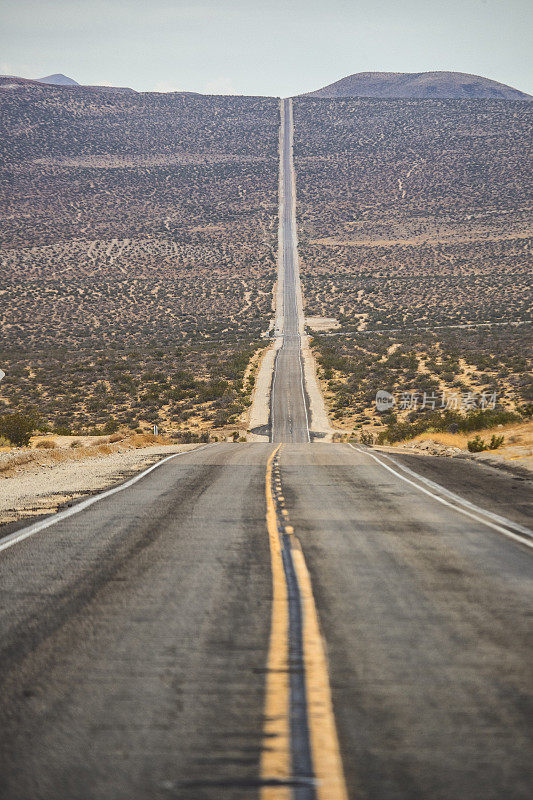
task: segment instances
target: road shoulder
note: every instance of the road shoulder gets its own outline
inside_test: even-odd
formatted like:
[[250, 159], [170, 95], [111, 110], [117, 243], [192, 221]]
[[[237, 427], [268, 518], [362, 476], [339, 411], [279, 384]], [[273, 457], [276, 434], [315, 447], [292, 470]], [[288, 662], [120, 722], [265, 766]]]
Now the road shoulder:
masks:
[[110, 445], [96, 448], [80, 448], [73, 452], [62, 453], [55, 451], [52, 455], [35, 451], [22, 452], [14, 462], [12, 469], [0, 472], [0, 536], [6, 535], [12, 532], [22, 520], [34, 520], [38, 517], [52, 513], [78, 499], [112, 487], [150, 466], [165, 456], [197, 448], [199, 445], [169, 445], [155, 444], [147, 447], [129, 448], [120, 443], [115, 446]]

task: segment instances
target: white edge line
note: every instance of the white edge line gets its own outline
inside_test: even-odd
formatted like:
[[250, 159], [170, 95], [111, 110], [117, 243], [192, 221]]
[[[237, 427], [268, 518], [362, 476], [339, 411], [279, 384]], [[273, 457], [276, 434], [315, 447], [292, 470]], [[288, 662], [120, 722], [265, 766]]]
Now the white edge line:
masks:
[[[457, 504], [452, 503], [436, 494], [421, 486], [387, 465], [376, 456], [366, 450], [363, 450], [349, 443], [349, 446], [355, 450], [369, 456], [387, 470], [405, 482], [444, 505], [475, 520], [528, 547], [533, 549], [533, 539], [525, 538], [529, 533], [524, 536], [516, 534], [511, 531], [480, 516], [480, 514], [489, 513], [480, 508], [477, 514], [470, 511]], [[426, 480], [421, 476], [417, 476], [420, 481]], [[514, 527], [514, 523], [508, 521], [509, 526]], [[458, 497], [458, 502], [466, 502]]]
[[517, 532], [527, 537], [533, 536], [533, 532], [526, 527], [493, 512], [480, 508], [466, 499], [424, 476], [420, 475], [408, 467], [400, 463], [387, 454], [380, 452], [380, 457], [392, 463], [396, 467], [424, 483], [427, 486], [437, 491], [452, 501], [460, 504], [474, 512], [480, 511], [494, 522], [501, 525], [512, 528]]
[[297, 231], [296, 208], [296, 180], [294, 166], [293, 154], [294, 140], [293, 142], [294, 133], [293, 110], [292, 99], [289, 100], [289, 116], [290, 120], [289, 133], [289, 147], [291, 155], [290, 163], [291, 167], [292, 203], [291, 214], [293, 218], [292, 235], [293, 263], [296, 314], [298, 322], [299, 356], [301, 390], [306, 420], [306, 433], [308, 442], [311, 442], [309, 415], [305, 395], [304, 380], [305, 382], [302, 346], [302, 337], [300, 331], [302, 320], [299, 313], [301, 309], [303, 317], [303, 309], [299, 303], [301, 288], [299, 269], [299, 260]]
[[215, 442], [195, 449], [172, 454], [159, 461], [119, 486], [99, 493], [79, 503], [72, 507], [56, 513], [45, 519], [14, 532], [0, 541], [0, 551], [5, 550], [17, 543], [51, 526], [84, 510], [95, 503], [128, 488], [165, 463], [174, 458], [215, 446]]
[[270, 442], [273, 443], [274, 441], [274, 420], [275, 416], [274, 411], [274, 402], [275, 384], [277, 372], [277, 360], [279, 349], [275, 355], [273, 374], [270, 390]]
[[300, 345], [299, 360], [300, 366], [301, 386], [302, 396], [306, 418], [306, 430], [308, 442], [312, 441], [311, 440], [310, 435], [309, 416], [305, 397], [304, 382], [304, 371], [302, 350], [301, 337], [299, 335]]

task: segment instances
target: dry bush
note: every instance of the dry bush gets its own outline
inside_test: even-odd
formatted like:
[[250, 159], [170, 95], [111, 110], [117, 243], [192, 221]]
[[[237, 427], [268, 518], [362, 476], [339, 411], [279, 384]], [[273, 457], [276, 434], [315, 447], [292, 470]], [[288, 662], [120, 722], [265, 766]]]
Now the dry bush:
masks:
[[47, 439], [43, 440], [40, 440], [35, 444], [35, 448], [44, 449], [52, 449], [57, 448], [57, 445], [55, 441]]
[[34, 460], [32, 455], [18, 455], [14, 457], [3, 463], [0, 463], [0, 472], [4, 477], [8, 477], [11, 473], [14, 468], [24, 465]]

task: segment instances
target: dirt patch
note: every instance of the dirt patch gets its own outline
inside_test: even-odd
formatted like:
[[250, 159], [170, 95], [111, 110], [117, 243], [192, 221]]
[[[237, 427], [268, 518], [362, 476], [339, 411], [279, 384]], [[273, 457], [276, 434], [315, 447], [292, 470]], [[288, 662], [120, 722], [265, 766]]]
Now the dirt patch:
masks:
[[150, 465], [166, 455], [195, 448], [199, 445], [174, 445], [146, 435], [138, 435], [113, 443], [104, 443], [93, 446], [68, 449], [7, 451], [0, 454], [0, 525], [28, 517], [54, 512], [67, 502], [83, 496], [109, 487]]
[[311, 330], [316, 332], [327, 331], [339, 328], [340, 325], [337, 319], [334, 318], [310, 316], [312, 317], [306, 317], [305, 323]]

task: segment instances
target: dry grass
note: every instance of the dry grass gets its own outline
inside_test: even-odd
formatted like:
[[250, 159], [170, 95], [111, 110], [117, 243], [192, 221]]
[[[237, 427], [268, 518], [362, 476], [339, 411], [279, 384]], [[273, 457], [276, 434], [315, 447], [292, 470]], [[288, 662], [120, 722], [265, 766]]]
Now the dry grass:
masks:
[[[492, 435], [504, 436], [504, 442], [502, 447], [497, 450], [500, 454], [505, 455], [505, 451], [510, 448], [523, 448], [532, 452], [523, 455], [533, 454], [533, 421], [528, 423], [503, 425], [496, 428], [482, 430], [467, 434], [461, 433], [454, 434], [445, 432], [427, 432], [420, 434], [410, 441], [425, 441], [430, 440], [447, 446], [451, 446], [466, 450], [468, 441], [479, 435], [481, 439], [490, 440]], [[405, 441], [398, 444], [405, 445]]]
[[[0, 462], [0, 478], [6, 478], [13, 477], [23, 471], [33, 468], [37, 468], [109, 455], [119, 452], [147, 447], [155, 444], [172, 445], [171, 441], [162, 436], [155, 436], [151, 434], [136, 434], [111, 443], [107, 436], [100, 443], [72, 448], [68, 446], [63, 447], [52, 444], [51, 448], [47, 447], [23, 451], [10, 450], [4, 453]], [[55, 439], [64, 438], [72, 439], [72, 437], [55, 437]]]

